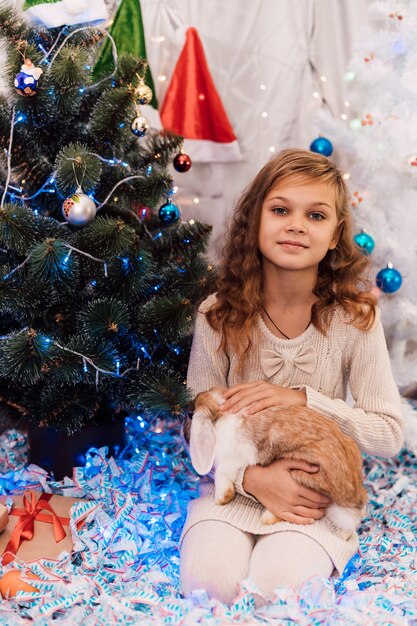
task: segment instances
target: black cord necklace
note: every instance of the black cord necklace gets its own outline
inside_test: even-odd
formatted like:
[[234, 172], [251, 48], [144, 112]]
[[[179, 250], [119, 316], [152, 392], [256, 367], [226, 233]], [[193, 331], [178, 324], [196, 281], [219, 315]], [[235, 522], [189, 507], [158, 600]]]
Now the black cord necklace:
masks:
[[[268, 318], [273, 325], [279, 332], [284, 337], [289, 340], [290, 340], [290, 337], [289, 337], [279, 329], [279, 328], [268, 313], [264, 306], [262, 306], [262, 308]], [[311, 319], [304, 330], [304, 333], [306, 329], [307, 330], [311, 323]]]

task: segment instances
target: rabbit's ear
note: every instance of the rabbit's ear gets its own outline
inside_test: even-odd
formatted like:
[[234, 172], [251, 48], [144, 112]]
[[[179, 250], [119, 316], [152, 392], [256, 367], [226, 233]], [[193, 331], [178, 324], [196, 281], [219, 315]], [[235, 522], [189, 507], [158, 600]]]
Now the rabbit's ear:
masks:
[[195, 412], [192, 419], [190, 439], [190, 453], [192, 464], [197, 473], [201, 475], [205, 475], [209, 473], [213, 465], [215, 456], [216, 434], [212, 420], [207, 415], [204, 410], [199, 409]]

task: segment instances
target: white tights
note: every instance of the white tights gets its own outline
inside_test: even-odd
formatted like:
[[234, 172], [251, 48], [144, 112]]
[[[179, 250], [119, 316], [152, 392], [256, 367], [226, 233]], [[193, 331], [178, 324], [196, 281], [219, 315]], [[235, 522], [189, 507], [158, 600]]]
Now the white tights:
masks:
[[[237, 595], [237, 583], [248, 577], [252, 578], [267, 599], [271, 599], [275, 588], [282, 586], [297, 586], [315, 574], [330, 578], [334, 568], [332, 561], [324, 549], [312, 538], [295, 531], [280, 532], [264, 535], [252, 535], [224, 522], [208, 520], [197, 523], [187, 533], [182, 544], [180, 558], [180, 579], [182, 592], [186, 597], [195, 589], [205, 589], [209, 596], [230, 604]], [[258, 596], [255, 603], [259, 606], [264, 603]]]

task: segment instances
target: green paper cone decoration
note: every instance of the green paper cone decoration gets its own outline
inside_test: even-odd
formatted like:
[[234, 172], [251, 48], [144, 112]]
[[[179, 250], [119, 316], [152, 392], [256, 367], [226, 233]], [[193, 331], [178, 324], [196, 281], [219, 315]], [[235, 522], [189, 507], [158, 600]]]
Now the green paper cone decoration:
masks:
[[[147, 57], [144, 30], [141, 10], [139, 0], [122, 0], [117, 11], [112, 25], [108, 30], [115, 42], [117, 49], [119, 55], [123, 53], [129, 53], [147, 60]], [[111, 74], [114, 69], [111, 41], [107, 38], [102, 47], [102, 49], [93, 71], [94, 81]], [[155, 90], [151, 73], [148, 66], [144, 78], [146, 85], [153, 91], [153, 95], [150, 105], [157, 110], [158, 106], [155, 94]]]

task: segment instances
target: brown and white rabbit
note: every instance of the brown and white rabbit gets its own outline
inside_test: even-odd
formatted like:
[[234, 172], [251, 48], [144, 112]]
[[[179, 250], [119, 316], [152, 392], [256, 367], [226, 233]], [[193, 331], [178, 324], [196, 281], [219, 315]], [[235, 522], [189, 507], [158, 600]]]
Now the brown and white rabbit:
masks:
[[[292, 477], [301, 484], [331, 498], [333, 502], [327, 509], [326, 515], [336, 527], [346, 530], [356, 530], [364, 513], [367, 498], [363, 483], [361, 454], [355, 441], [340, 430], [333, 420], [309, 408], [292, 406], [269, 408], [248, 416], [245, 409], [234, 414], [221, 412], [218, 407], [223, 401], [221, 387], [215, 387], [209, 391], [198, 394], [195, 400], [195, 411], [192, 418], [190, 440], [190, 455], [193, 466], [200, 475], [207, 475], [215, 464], [215, 499], [218, 504], [228, 504], [235, 496], [235, 481], [240, 468], [257, 464], [265, 466], [280, 458], [302, 461], [318, 466], [320, 471], [312, 474], [299, 470], [291, 470]], [[271, 524], [281, 521], [266, 509], [261, 518], [263, 524]]]

